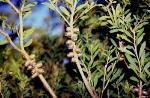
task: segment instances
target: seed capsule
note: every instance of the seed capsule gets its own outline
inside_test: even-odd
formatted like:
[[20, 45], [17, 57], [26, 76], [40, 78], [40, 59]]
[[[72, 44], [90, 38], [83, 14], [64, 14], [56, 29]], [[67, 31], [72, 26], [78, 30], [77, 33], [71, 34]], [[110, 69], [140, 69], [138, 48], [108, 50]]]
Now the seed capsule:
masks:
[[38, 76], [38, 73], [34, 73], [31, 77], [32, 78], [36, 78], [34, 77]]
[[30, 65], [30, 61], [26, 61], [25, 64], [26, 67]]
[[81, 53], [81, 49], [79, 48], [75, 48], [74, 50], [77, 54], [80, 53]]
[[75, 43], [71, 40], [67, 40], [66, 44], [70, 44]]
[[71, 27], [67, 27], [66, 30], [67, 31], [71, 31], [72, 28]]
[[70, 49], [71, 49], [75, 48], [76, 44], [75, 46], [75, 42], [71, 41], [73, 40], [68, 40], [67, 42], [69, 50]]
[[77, 28], [73, 28], [74, 33], [75, 32], [79, 32], [79, 28], [75, 27]]
[[27, 70], [31, 70], [33, 67], [31, 65], [27, 67]]
[[75, 53], [71, 52], [66, 56], [71, 57], [75, 56], [74, 55], [74, 54]]
[[41, 68], [36, 71], [40, 74], [44, 73], [44, 70]]
[[76, 62], [76, 58], [74, 56], [71, 60], [72, 62]]
[[71, 39], [74, 41], [76, 41], [78, 37], [77, 38], [77, 34], [73, 34], [72, 36], [71, 34]]
[[34, 59], [30, 61], [30, 64], [33, 66], [36, 64], [35, 59]]
[[75, 46], [75, 44], [70, 44], [69, 46], [68, 44], [68, 49], [73, 49]]
[[36, 68], [34, 68], [31, 72], [32, 74], [36, 73]]
[[65, 36], [70, 37], [71, 37], [72, 33], [71, 32], [67, 32], [66, 31]]
[[81, 57], [83, 55], [81, 54], [77, 54], [78, 57]]
[[42, 63], [40, 62], [41, 63], [37, 63], [36, 66], [37, 67], [39, 68], [42, 67]]

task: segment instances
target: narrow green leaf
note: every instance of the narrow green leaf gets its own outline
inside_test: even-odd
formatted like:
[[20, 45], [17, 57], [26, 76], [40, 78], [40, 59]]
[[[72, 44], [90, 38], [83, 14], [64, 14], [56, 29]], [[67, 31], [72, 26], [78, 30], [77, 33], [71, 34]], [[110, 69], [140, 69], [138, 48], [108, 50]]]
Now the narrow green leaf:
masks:
[[89, 16], [87, 15], [83, 16], [79, 19], [81, 19], [84, 20], [89, 18]]
[[123, 29], [125, 24], [126, 26], [126, 24], [124, 20], [119, 18], [118, 20], [117, 18], [117, 22], [121, 25], [123, 26]]
[[116, 42], [112, 39], [110, 39], [112, 43], [116, 48], [117, 46]]
[[52, 10], [56, 10], [55, 9], [50, 3], [46, 2], [43, 3], [43, 4]]
[[88, 2], [85, 3], [80, 5], [76, 8], [76, 12], [80, 11], [81, 9], [86, 8], [86, 7], [88, 4]]
[[142, 41], [145, 34], [143, 33], [138, 39], [137, 37], [136, 44], [137, 45], [139, 45], [141, 41]]
[[144, 66], [144, 70], [142, 71], [145, 71], [150, 77], [150, 61]]
[[136, 65], [135, 60], [134, 61], [133, 57], [130, 57], [132, 56], [127, 53], [125, 53], [125, 56], [130, 64]]
[[120, 5], [121, 4], [117, 4], [116, 9], [116, 16], [119, 16], [122, 11], [123, 11]]
[[33, 41], [31, 38], [30, 40], [25, 43], [24, 47], [27, 47], [31, 45]]
[[140, 73], [140, 77], [145, 83], [147, 81], [146, 76], [147, 78], [146, 73]]
[[98, 50], [96, 51], [95, 51], [93, 55], [93, 59], [101, 52]]
[[150, 22], [144, 22], [142, 23], [137, 26], [136, 26], [134, 30], [136, 31], [140, 29], [145, 25], [149, 23]]
[[119, 32], [119, 29], [114, 29], [110, 30], [110, 33], [114, 33]]
[[112, 70], [113, 65], [111, 65], [107, 67], [106, 71], [109, 72], [110, 72], [111, 68]]
[[111, 20], [107, 20], [108, 23], [112, 25], [113, 25], [113, 22]]
[[97, 41], [94, 41], [95, 44], [92, 44], [92, 51], [93, 53], [97, 51], [99, 48], [99, 43], [101, 42]]
[[109, 23], [107, 22], [101, 22], [100, 26], [101, 24], [101, 26], [105, 26]]
[[128, 37], [124, 35], [120, 35], [120, 38], [125, 39], [123, 40], [130, 42], [128, 43], [132, 43], [130, 39], [128, 39]]
[[116, 13], [116, 12], [113, 6], [112, 7], [112, 11], [114, 22], [116, 23], [117, 18]]
[[125, 74], [121, 75], [117, 81], [119, 83], [123, 80], [124, 76], [124, 75]]
[[141, 66], [144, 66], [145, 54], [145, 50], [144, 50], [141, 56]]
[[34, 31], [36, 29], [33, 28], [32, 28], [25, 30], [23, 33], [23, 35], [24, 39], [28, 38]]
[[139, 75], [138, 73], [138, 69], [139, 70], [137, 65], [131, 64], [129, 64], [129, 68], [132, 69], [137, 76]]
[[25, 5], [24, 9], [28, 8], [32, 8], [33, 7], [38, 3], [36, 2], [30, 2], [29, 4]]
[[93, 72], [92, 75], [93, 76], [92, 79], [94, 86], [96, 86], [98, 82], [98, 79], [101, 77], [99, 72]]
[[116, 79], [121, 75], [122, 71], [121, 69], [118, 69], [113, 75], [111, 79], [111, 81], [112, 81]]
[[83, 53], [83, 57], [89, 61], [90, 60], [90, 56], [86, 55], [86, 53]]
[[31, 13], [31, 11], [27, 11], [29, 12], [25, 12], [23, 16], [23, 18], [24, 18], [28, 17]]
[[136, 35], [138, 39], [143, 33], [144, 31], [144, 28], [140, 28], [142, 29], [137, 30], [137, 35]]
[[140, 49], [139, 54], [139, 56], [140, 58], [143, 53], [146, 46], [146, 42], [144, 41], [141, 46]]
[[110, 16], [102, 16], [98, 19], [101, 21], [102, 21], [106, 20], [110, 18]]
[[125, 47], [124, 52], [130, 55], [135, 56], [135, 54], [133, 54], [129, 49], [128, 51]]
[[65, 7], [61, 6], [60, 5], [60, 9], [63, 13], [69, 17], [70, 15], [70, 13]]
[[129, 23], [131, 20], [131, 13], [128, 13], [125, 18], [124, 20], [127, 20]]
[[130, 45], [127, 45], [126, 48], [130, 50], [130, 49], [134, 49], [134, 47]]
[[110, 63], [115, 60], [119, 58], [115, 57], [112, 57], [111, 59], [110, 57], [109, 63]]
[[124, 29], [119, 29], [119, 31], [125, 33], [127, 36], [132, 38], [132, 35], [130, 34], [131, 33]]
[[132, 76], [131, 75], [130, 80], [136, 81], [134, 82], [139, 82], [139, 81], [136, 77]]

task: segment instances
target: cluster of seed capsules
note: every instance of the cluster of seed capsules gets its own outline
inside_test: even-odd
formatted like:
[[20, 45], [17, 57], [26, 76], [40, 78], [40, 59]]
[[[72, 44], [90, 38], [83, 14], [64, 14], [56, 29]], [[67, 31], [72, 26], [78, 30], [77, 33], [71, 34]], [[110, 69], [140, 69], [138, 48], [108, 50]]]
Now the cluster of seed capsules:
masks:
[[79, 30], [78, 28], [68, 27], [67, 26], [66, 31], [67, 31], [65, 35], [65, 36], [69, 38], [69, 41], [68, 39], [66, 43], [68, 47], [68, 49], [72, 50], [73, 51], [69, 52], [67, 56], [72, 58], [72, 62], [77, 62], [79, 56], [80, 58], [81, 54], [81, 49], [76, 46], [76, 42], [78, 38], [78, 34], [76, 34], [80, 31]]
[[37, 63], [36, 64], [35, 56], [30, 56], [30, 58], [31, 60], [26, 61], [25, 65], [27, 68], [27, 70], [31, 70], [32, 78], [34, 78], [40, 74], [44, 73], [44, 70], [42, 68], [42, 63], [41, 62]]

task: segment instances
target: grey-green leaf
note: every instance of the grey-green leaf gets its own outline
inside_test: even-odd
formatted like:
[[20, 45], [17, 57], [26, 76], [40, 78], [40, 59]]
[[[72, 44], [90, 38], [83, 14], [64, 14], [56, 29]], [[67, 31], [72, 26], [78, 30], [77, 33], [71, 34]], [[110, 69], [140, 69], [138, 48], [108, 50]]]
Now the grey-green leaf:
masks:
[[63, 13], [69, 17], [70, 15], [70, 13], [65, 7], [61, 6], [60, 5], [60, 9]]
[[112, 43], [116, 48], [117, 46], [116, 42], [112, 39], [110, 39]]
[[31, 38], [30, 40], [25, 43], [24, 47], [27, 47], [31, 45], [33, 41]]
[[33, 28], [32, 28], [25, 30], [23, 33], [23, 35], [24, 39], [28, 38], [34, 31], [36, 29]]
[[88, 2], [85, 3], [80, 5], [76, 8], [76, 12], [77, 12], [84, 8], [88, 5]]
[[144, 70], [142, 71], [145, 71], [150, 77], [150, 61], [144, 66]]
[[130, 80], [132, 80], [136, 82], [140, 81], [136, 78], [137, 77], [132, 76], [131, 75]]
[[143, 53], [146, 46], [146, 42], [144, 41], [141, 46], [140, 49], [139, 53], [139, 57], [141, 57], [142, 53]]
[[136, 44], [139, 45], [141, 41], [142, 41], [145, 34], [143, 33], [138, 39], [137, 37]]
[[145, 50], [144, 50], [141, 56], [141, 66], [144, 66], [145, 54]]
[[134, 60], [133, 57], [132, 57], [127, 53], [125, 53], [125, 55], [127, 59], [130, 64], [136, 65]]

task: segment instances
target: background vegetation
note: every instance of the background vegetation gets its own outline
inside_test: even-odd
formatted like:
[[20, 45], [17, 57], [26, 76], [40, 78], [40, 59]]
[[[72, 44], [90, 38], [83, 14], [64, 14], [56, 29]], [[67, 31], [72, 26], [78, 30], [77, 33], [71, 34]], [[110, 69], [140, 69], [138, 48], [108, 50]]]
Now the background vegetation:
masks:
[[[51, 93], [45, 89], [39, 77], [31, 78], [35, 73], [30, 72], [33, 71], [35, 67], [29, 71], [29, 66], [24, 66], [28, 61], [21, 52], [15, 49], [10, 42], [10, 40], [21, 50], [26, 52], [30, 58], [34, 58], [37, 62], [42, 62], [42, 67], [44, 71], [43, 75], [58, 98], [138, 98], [150, 98], [150, 40], [150, 23], [150, 0], [95, 0], [51, 0], [43, 2], [42, 4], [47, 7], [61, 18], [64, 25], [64, 33], [57, 35], [46, 35], [47, 30], [40, 28], [36, 28], [32, 26], [25, 26], [18, 16], [21, 11], [23, 20], [31, 14], [33, 7], [37, 5], [37, 1], [27, 0], [22, 0], [19, 2], [19, 6], [13, 7], [11, 1], [7, 0], [0, 0], [1, 3], [7, 3], [14, 9], [13, 14], [7, 14], [0, 11], [0, 33], [1, 37], [0, 44], [0, 97], [5, 98], [51, 98]], [[16, 17], [10, 21], [8, 17]], [[21, 31], [20, 25], [22, 25], [23, 31]], [[4, 35], [9, 34], [9, 38]], [[70, 46], [69, 41], [71, 42], [72, 47]]]

